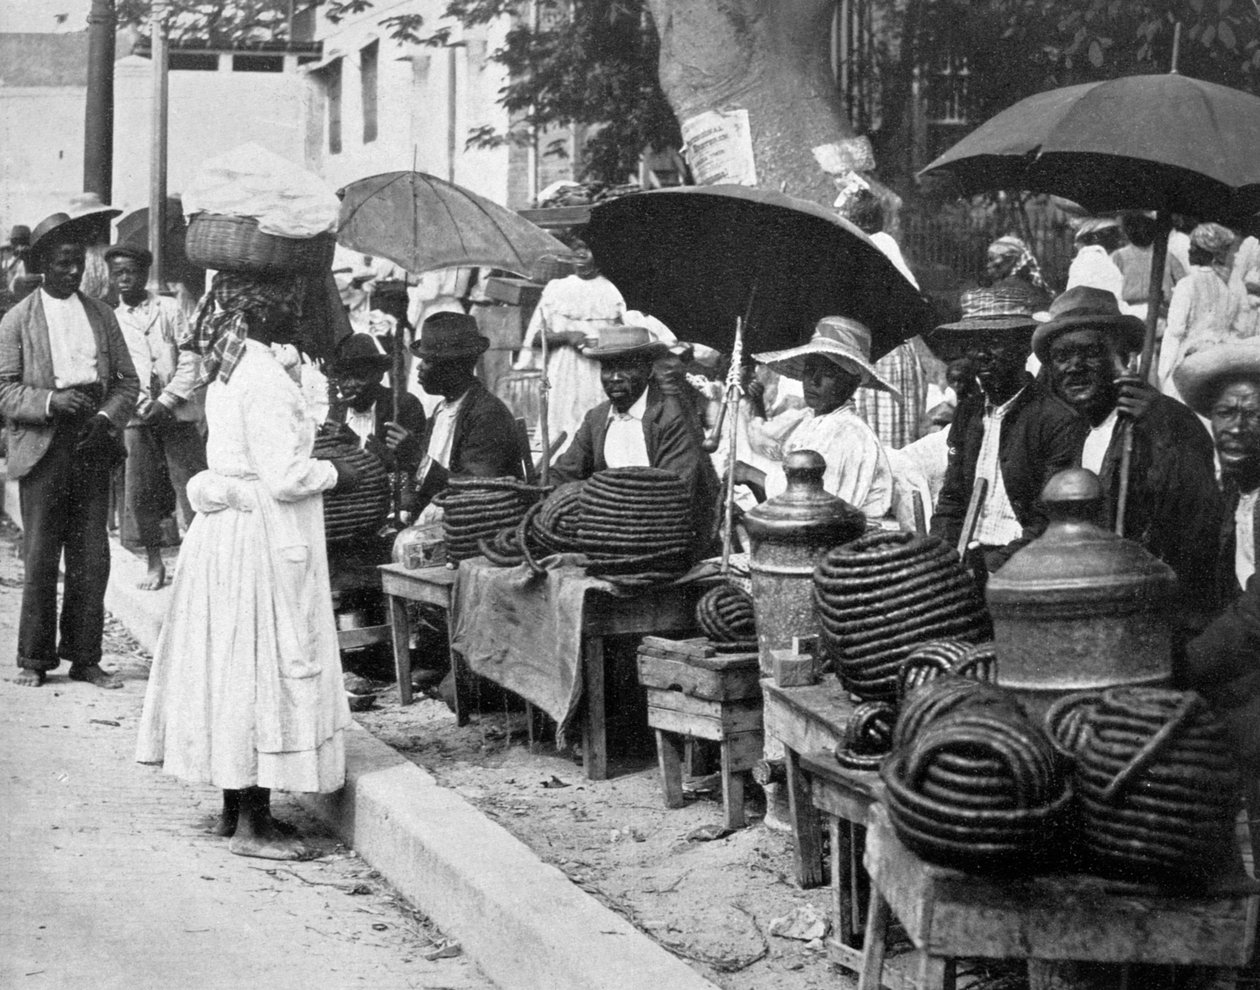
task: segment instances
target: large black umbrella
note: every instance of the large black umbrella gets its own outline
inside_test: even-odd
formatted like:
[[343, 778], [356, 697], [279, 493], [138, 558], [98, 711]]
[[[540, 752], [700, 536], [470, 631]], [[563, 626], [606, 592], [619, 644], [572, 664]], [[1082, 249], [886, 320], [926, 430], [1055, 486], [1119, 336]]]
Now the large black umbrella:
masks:
[[730, 351], [737, 319], [745, 318], [745, 353], [791, 347], [805, 342], [822, 316], [841, 315], [859, 320], [871, 330], [874, 359], [931, 325], [930, 309], [917, 291], [862, 231], [818, 205], [775, 192], [740, 186], [720, 185], [665, 189], [626, 196], [593, 206], [585, 238], [601, 271], [618, 287], [629, 305], [661, 320], [682, 339]]
[[1173, 73], [1133, 76], [1061, 88], [1028, 97], [993, 117], [928, 165], [920, 174], [949, 174], [965, 195], [998, 189], [1020, 189], [1063, 196], [1095, 212], [1135, 209], [1184, 213], [1204, 220], [1235, 221], [1260, 211], [1260, 98], [1230, 88]]

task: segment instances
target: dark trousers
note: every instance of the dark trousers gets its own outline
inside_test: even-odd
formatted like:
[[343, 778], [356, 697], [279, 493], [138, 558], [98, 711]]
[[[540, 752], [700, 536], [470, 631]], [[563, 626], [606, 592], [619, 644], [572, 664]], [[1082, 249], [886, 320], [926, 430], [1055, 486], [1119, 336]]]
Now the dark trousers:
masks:
[[124, 434], [127, 455], [124, 486], [126, 506], [122, 530], [122, 541], [128, 546], [159, 547], [162, 543], [161, 523], [174, 507], [178, 507], [180, 520], [185, 528], [191, 522], [192, 511], [187, 502], [186, 489], [189, 479], [206, 468], [205, 445], [196, 423], [172, 420], [158, 425], [134, 425], [126, 427]]
[[[79, 667], [100, 663], [102, 649], [105, 591], [111, 566], [107, 530], [111, 463], [105, 458], [85, 458], [74, 451], [78, 426], [58, 428], [45, 455], [19, 483], [23, 536], [25, 575], [18, 641], [18, 667], [43, 671], [55, 669], [62, 658]], [[65, 557], [65, 582], [58, 643], [57, 582], [62, 553]]]

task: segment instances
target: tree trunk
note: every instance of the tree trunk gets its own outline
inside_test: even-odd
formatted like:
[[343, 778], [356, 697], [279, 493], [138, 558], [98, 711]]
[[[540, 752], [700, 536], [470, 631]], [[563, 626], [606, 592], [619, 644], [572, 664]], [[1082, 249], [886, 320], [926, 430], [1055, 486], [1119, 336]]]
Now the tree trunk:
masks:
[[830, 207], [837, 194], [833, 180], [816, 162], [812, 148], [854, 138], [833, 79], [830, 63], [830, 47], [833, 0], [648, 0], [660, 39], [660, 83], [681, 123], [701, 112], [745, 108], [749, 113], [758, 184]]

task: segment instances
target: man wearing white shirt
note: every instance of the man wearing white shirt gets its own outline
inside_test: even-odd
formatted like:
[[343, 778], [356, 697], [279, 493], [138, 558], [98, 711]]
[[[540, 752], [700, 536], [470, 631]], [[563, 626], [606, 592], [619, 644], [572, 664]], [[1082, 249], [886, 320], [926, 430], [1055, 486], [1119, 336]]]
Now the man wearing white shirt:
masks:
[[129, 548], [144, 547], [147, 557], [147, 575], [137, 586], [143, 590], [158, 590], [165, 584], [166, 572], [161, 553], [163, 519], [168, 515], [173, 501], [185, 530], [193, 515], [186, 496], [187, 482], [207, 466], [202, 429], [205, 395], [196, 387], [201, 361], [195, 352], [179, 346], [190, 328], [176, 299], [159, 296], [146, 290], [153, 255], [145, 248], [119, 244], [105, 250], [112, 288], [120, 299], [115, 312], [142, 385], [134, 414], [123, 433], [127, 451], [124, 492], [126, 505], [121, 538]]
[[1122, 313], [1112, 293], [1082, 285], [1064, 293], [1050, 306], [1050, 319], [1033, 334], [1033, 349], [1046, 369], [1053, 392], [1085, 419], [1091, 431], [1082, 438], [1079, 462], [1099, 475], [1103, 493], [1104, 526], [1113, 528], [1120, 485], [1125, 431], [1131, 429], [1133, 441], [1124, 534], [1172, 567], [1180, 581], [1183, 632], [1193, 632], [1216, 607], [1215, 564], [1220, 512], [1216, 492], [1213, 442], [1196, 416], [1184, 404], [1161, 394], [1125, 371], [1131, 355], [1142, 348], [1145, 330], [1140, 320]]
[[[134, 412], [139, 383], [118, 322], [108, 306], [78, 292], [85, 265], [85, 241], [90, 232], [82, 221], [60, 212], [43, 220], [32, 233], [31, 266], [43, 274], [43, 286], [8, 312], [0, 323], [0, 411], [9, 426], [8, 476], [20, 484], [25, 579], [18, 637], [17, 685], [38, 687], [63, 658], [70, 662], [70, 678], [107, 688], [122, 684], [100, 666], [105, 591], [110, 567], [107, 526], [110, 472], [123, 450], [118, 435]], [[64, 553], [65, 594], [58, 623], [57, 576]]]

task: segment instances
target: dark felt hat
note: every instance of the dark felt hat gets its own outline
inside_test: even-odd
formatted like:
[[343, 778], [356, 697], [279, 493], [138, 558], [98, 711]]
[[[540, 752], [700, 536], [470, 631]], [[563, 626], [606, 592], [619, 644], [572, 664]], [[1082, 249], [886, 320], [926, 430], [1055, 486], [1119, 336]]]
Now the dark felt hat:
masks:
[[352, 333], [344, 338], [338, 345], [331, 367], [333, 374], [344, 374], [354, 370], [364, 369], [379, 372], [383, 372], [389, 369], [392, 363], [390, 356], [384, 353], [373, 336], [367, 333]]
[[145, 268], [151, 267], [153, 260], [152, 252], [141, 246], [122, 243], [109, 246], [104, 253], [104, 258], [107, 263], [116, 258], [123, 258], [135, 260]]
[[1085, 329], [1103, 330], [1116, 337], [1128, 351], [1139, 351], [1144, 344], [1145, 328], [1141, 320], [1121, 312], [1116, 297], [1112, 292], [1082, 285], [1069, 289], [1055, 299], [1049, 308], [1049, 320], [1038, 327], [1033, 335], [1032, 346], [1034, 353], [1043, 364], [1047, 362], [1050, 344], [1058, 337], [1069, 331]]
[[19, 224], [12, 226], [9, 237], [9, 245], [20, 245], [24, 244], [29, 245], [31, 240], [31, 230], [29, 226]]
[[447, 360], [479, 356], [489, 348], [490, 340], [479, 333], [476, 321], [472, 316], [460, 313], [441, 312], [432, 315], [424, 321], [420, 335], [411, 345], [412, 353], [426, 360]]

